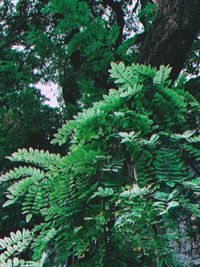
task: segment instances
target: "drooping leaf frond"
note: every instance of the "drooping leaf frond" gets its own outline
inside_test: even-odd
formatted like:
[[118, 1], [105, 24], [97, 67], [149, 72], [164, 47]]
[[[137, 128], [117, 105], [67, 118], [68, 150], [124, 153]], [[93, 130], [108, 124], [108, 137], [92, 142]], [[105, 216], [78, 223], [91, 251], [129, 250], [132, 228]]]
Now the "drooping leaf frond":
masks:
[[[159, 260], [169, 266], [179, 266], [178, 262], [174, 263], [172, 243], [179, 240], [179, 232], [177, 228], [177, 214], [200, 217], [196, 200], [199, 195], [199, 138], [194, 127], [200, 121], [194, 112], [192, 124], [190, 124], [191, 108], [191, 102], [197, 107], [197, 102], [180, 88], [169, 88], [170, 83], [169, 78], [170, 68], [161, 66], [160, 70], [141, 65], [132, 65], [127, 67], [122, 63], [117, 64], [113, 63], [110, 73], [111, 77], [119, 88], [110, 90], [99, 102], [95, 102], [91, 108], [84, 109], [62, 127], [55, 136], [53, 142], [62, 144], [69, 141], [69, 149], [67, 155], [63, 157], [39, 150], [20, 150], [9, 159], [19, 162], [30, 163], [31, 167], [20, 167], [13, 170], [4, 175], [0, 182], [8, 183], [6, 206], [18, 201], [22, 201], [22, 212], [26, 217], [27, 222], [39, 217], [42, 221], [31, 230], [35, 237], [31, 245], [34, 261], [40, 260], [43, 253], [47, 253], [47, 261], [54, 258], [56, 266], [64, 266], [68, 260], [70, 266], [105, 266], [114, 259], [116, 266], [123, 266], [127, 260], [142, 261], [149, 266], [156, 266]], [[37, 165], [38, 169], [31, 165]]]

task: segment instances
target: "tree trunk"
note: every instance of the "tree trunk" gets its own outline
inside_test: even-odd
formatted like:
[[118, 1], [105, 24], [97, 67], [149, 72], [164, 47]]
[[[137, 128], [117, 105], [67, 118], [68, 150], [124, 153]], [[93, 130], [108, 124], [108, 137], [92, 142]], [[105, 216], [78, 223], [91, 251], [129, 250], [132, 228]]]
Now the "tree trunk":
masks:
[[147, 65], [151, 65], [157, 67], [161, 65], [170, 65], [172, 69], [171, 79], [174, 81], [177, 77], [183, 68], [189, 51], [191, 50], [193, 42], [197, 36], [198, 32], [200, 29], [200, 0], [158, 0], [158, 14], [150, 30], [146, 34], [145, 39], [142, 46], [142, 50], [139, 58], [139, 62]]

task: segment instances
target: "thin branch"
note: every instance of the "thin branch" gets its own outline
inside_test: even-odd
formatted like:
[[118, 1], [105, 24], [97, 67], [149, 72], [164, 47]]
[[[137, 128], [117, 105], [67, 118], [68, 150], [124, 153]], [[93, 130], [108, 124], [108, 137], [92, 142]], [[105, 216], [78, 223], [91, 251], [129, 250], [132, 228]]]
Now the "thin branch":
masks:
[[124, 20], [125, 15], [123, 9], [123, 3], [119, 2], [115, 2], [112, 0], [102, 0], [102, 2], [104, 6], [108, 6], [114, 11], [116, 18], [117, 23], [120, 29], [120, 33], [118, 38], [116, 42], [116, 47], [117, 47], [122, 43], [123, 35], [123, 31], [125, 23], [125, 18]]

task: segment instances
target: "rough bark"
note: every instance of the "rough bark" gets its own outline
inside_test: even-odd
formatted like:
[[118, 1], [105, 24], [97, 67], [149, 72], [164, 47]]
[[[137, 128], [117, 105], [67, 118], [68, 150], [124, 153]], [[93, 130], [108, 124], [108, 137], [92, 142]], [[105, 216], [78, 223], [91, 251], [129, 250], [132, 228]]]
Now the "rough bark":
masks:
[[157, 67], [161, 65], [171, 65], [172, 69], [171, 77], [173, 81], [175, 80], [183, 68], [189, 51], [191, 50], [193, 42], [197, 36], [198, 32], [200, 29], [200, 0], [159, 0], [158, 3], [158, 14], [150, 30], [146, 34], [145, 39], [143, 43], [141, 53], [139, 58], [139, 62], [147, 65], [151, 65]]

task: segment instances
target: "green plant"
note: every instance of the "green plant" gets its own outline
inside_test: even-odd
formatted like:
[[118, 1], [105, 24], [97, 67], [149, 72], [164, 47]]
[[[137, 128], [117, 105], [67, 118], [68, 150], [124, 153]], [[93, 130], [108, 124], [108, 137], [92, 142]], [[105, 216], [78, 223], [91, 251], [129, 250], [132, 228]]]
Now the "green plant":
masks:
[[[46, 98], [32, 85], [38, 82], [38, 78], [27, 65], [28, 63], [24, 63], [22, 57], [24, 51], [19, 51], [12, 48], [8, 38], [1, 30], [0, 45], [1, 54], [0, 57], [0, 138], [0, 176], [11, 168], [10, 161], [4, 157], [10, 155], [18, 149], [31, 147], [41, 149], [55, 150], [56, 148], [51, 145], [50, 142], [57, 128], [61, 126], [62, 115], [59, 108], [50, 108], [45, 102]], [[2, 193], [6, 190], [2, 185], [0, 188], [0, 237], [8, 235], [10, 231], [14, 232], [19, 229], [22, 230], [25, 221], [21, 215], [18, 207], [16, 204], [14, 211], [12, 208], [2, 209], [2, 206], [5, 201], [5, 195]], [[0, 6], [0, 14], [2, 10]]]
[[[10, 184], [7, 190], [7, 199], [6, 206], [20, 200], [22, 205], [22, 211], [26, 216], [27, 223], [35, 217], [40, 217], [40, 224], [35, 226], [31, 231], [32, 238], [30, 249], [33, 254], [32, 259], [38, 262], [46, 252], [46, 266], [125, 266], [129, 263], [142, 264], [138, 266], [179, 266], [179, 262], [174, 257], [173, 242], [178, 242], [180, 235], [177, 226], [177, 216], [200, 216], [197, 201], [200, 188], [198, 174], [200, 155], [198, 149], [200, 139], [197, 130], [199, 126], [199, 102], [185, 90], [181, 80], [175, 88], [170, 88], [170, 68], [161, 66], [159, 70], [142, 65], [133, 65], [126, 67], [122, 62], [118, 64], [113, 63], [109, 74], [119, 88], [110, 90], [108, 95], [104, 95], [101, 101], [94, 103], [92, 107], [81, 112], [60, 129], [52, 142], [61, 144], [70, 142], [68, 154], [64, 157], [46, 152], [30, 149], [29, 151], [24, 149], [14, 153], [10, 159], [15, 162], [23, 162], [31, 165], [27, 167], [18, 167], [1, 178], [1, 183]], [[6, 253], [6, 248], [2, 247], [3, 253]], [[191, 125], [191, 115], [193, 120]]]

